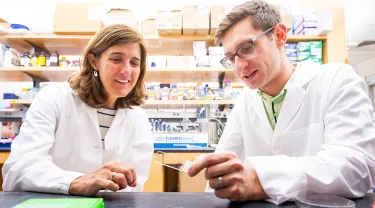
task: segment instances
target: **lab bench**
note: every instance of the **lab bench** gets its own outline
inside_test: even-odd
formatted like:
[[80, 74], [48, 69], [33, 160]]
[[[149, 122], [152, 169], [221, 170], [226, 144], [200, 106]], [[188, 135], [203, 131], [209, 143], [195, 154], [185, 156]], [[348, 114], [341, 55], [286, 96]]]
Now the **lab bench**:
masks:
[[[149, 178], [144, 187], [144, 192], [164, 192], [168, 191], [175, 192], [175, 191], [182, 192], [204, 192], [206, 184], [206, 181], [204, 177], [204, 171], [203, 171], [195, 177], [191, 178], [184, 172], [177, 171], [163, 166], [154, 162], [155, 161], [165, 164], [173, 165], [177, 167], [182, 161], [188, 160], [193, 161], [202, 154], [214, 152], [214, 148], [205, 148], [203, 149], [155, 149], [154, 152], [150, 170]], [[4, 163], [8, 157], [10, 152], [10, 148], [2, 148], [0, 151], [0, 164], [1, 168]], [[161, 151], [168, 154], [171, 154], [171, 156], [167, 156], [157, 151]], [[1, 178], [1, 185], [2, 183], [2, 176]]]

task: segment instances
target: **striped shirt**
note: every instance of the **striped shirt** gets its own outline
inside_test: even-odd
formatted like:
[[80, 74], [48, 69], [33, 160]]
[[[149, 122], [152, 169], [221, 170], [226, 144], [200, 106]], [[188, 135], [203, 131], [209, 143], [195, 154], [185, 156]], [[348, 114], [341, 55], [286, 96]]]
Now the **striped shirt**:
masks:
[[100, 131], [102, 143], [103, 149], [105, 149], [105, 137], [112, 123], [115, 116], [117, 110], [110, 109], [106, 108], [102, 108], [97, 110], [98, 120]]

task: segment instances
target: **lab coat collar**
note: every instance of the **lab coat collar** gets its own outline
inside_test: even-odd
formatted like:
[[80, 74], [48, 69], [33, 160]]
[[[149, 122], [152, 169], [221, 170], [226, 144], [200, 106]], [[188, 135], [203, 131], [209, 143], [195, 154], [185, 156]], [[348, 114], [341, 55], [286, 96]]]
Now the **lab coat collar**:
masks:
[[274, 132], [274, 134], [277, 134], [287, 127], [294, 117], [303, 101], [305, 97], [306, 93], [306, 89], [310, 81], [314, 76], [316, 71], [313, 66], [317, 65], [307, 66], [297, 66], [293, 75], [294, 80], [288, 86], [287, 92], [280, 113], [277, 124], [274, 131], [272, 129], [266, 114], [262, 100], [262, 97], [258, 95], [257, 90], [250, 90], [253, 100], [252, 105], [257, 116], [253, 118], [253, 122], [258, 123], [262, 123], [262, 125], [258, 125], [257, 131], [263, 131], [270, 132]]
[[313, 79], [317, 69], [314, 67], [317, 65], [310, 65], [306, 66], [297, 66], [294, 73], [294, 79], [292, 83], [288, 87], [288, 91], [284, 100], [283, 103], [278, 120], [278, 122], [275, 127], [275, 131], [274, 132], [276, 135], [282, 132], [289, 124], [293, 119], [299, 110], [302, 103], [305, 98], [306, 92], [307, 87], [311, 80]]

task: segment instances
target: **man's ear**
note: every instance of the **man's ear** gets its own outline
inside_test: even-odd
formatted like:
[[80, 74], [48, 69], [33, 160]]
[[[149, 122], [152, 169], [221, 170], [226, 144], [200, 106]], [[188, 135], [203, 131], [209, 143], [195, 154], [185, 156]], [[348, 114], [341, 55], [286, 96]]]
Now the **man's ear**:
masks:
[[92, 54], [88, 54], [88, 60], [91, 66], [96, 70], [98, 70], [97, 64], [96, 63], [96, 59], [94, 55]]
[[281, 23], [277, 24], [274, 28], [274, 33], [276, 36], [276, 42], [278, 46], [284, 46], [287, 41], [287, 30], [285, 25]]

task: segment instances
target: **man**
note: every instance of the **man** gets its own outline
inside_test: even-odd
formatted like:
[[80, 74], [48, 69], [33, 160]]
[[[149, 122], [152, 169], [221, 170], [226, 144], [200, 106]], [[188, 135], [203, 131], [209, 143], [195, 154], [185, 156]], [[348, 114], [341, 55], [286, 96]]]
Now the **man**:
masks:
[[215, 153], [201, 158], [194, 162], [189, 171], [189, 176], [194, 176], [206, 167], [205, 174], [209, 186], [214, 189], [216, 196], [234, 201], [267, 200], [277, 204], [293, 199], [300, 194], [314, 192], [351, 198], [363, 196], [370, 188], [374, 187], [375, 169], [375, 127], [372, 121], [373, 109], [366, 92], [366, 84], [349, 65], [338, 63], [324, 65], [306, 64], [295, 67], [288, 62], [284, 48], [287, 38], [286, 28], [281, 22], [280, 14], [275, 7], [261, 0], [254, 0], [236, 7], [227, 15], [219, 26], [215, 37], [216, 43], [224, 47], [225, 57], [221, 62], [225, 67], [233, 69], [242, 80], [246, 83], [247, 87], [237, 100]]

